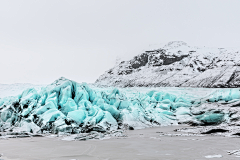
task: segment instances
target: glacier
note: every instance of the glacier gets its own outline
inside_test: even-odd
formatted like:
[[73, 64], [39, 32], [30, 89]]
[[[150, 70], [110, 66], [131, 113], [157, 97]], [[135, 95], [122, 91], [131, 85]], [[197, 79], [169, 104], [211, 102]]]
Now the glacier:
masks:
[[[46, 133], [57, 134], [61, 133], [76, 134], [82, 134], [84, 138], [84, 133], [112, 133], [121, 132], [125, 130], [139, 129], [149, 127], [165, 126], [183, 124], [187, 124], [193, 126], [203, 126], [199, 128], [182, 129], [181, 131], [189, 131], [199, 133], [204, 133], [223, 132], [222, 128], [231, 135], [240, 135], [239, 119], [240, 93], [239, 88], [225, 89], [216, 89], [209, 93], [205, 91], [200, 95], [196, 95], [197, 89], [194, 89], [189, 95], [181, 91], [177, 92], [173, 90], [165, 88], [125, 88], [99, 87], [85, 83], [79, 83], [62, 77], [38, 91], [34, 88], [29, 88], [25, 90], [20, 94], [16, 96], [6, 97], [0, 99], [0, 135], [7, 133], [11, 135], [28, 133], [29, 134], [42, 134]], [[230, 127], [235, 127], [235, 129], [226, 129]]]

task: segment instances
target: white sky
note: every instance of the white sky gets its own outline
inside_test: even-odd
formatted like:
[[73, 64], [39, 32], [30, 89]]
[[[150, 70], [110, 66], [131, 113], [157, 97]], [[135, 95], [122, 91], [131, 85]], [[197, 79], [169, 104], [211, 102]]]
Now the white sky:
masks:
[[47, 84], [62, 76], [80, 82], [93, 82], [102, 74], [107, 70], [114, 66], [116, 57], [120, 57], [123, 59], [129, 59], [138, 54], [149, 45], [178, 40], [184, 41], [190, 45], [199, 46], [230, 47], [240, 47], [240, 0], [129, 0], [84, 0], [86, 1], [78, 0], [8, 0], [0, 2], [0, 83], [24, 83]]

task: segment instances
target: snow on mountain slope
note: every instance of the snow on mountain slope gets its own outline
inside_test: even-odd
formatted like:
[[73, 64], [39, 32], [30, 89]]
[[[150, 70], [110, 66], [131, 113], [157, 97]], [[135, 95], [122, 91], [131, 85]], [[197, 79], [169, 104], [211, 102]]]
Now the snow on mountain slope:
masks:
[[131, 87], [135, 86], [172, 87], [206, 87], [210, 88], [219, 87], [240, 87], [240, 49], [233, 49], [198, 47], [194, 47], [188, 46], [185, 42], [177, 41], [167, 43], [158, 49], [148, 50], [128, 61], [123, 61], [118, 65], [107, 71], [96, 80], [96, 84], [106, 86]]

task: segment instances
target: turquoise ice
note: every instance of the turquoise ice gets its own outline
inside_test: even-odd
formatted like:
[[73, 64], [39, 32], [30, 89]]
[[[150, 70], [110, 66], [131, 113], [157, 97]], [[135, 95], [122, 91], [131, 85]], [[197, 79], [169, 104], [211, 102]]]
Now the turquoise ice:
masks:
[[149, 127], [173, 125], [177, 125], [182, 123], [198, 125], [206, 125], [219, 124], [227, 121], [231, 115], [218, 108], [210, 109], [206, 106], [210, 104], [225, 103], [232, 103], [240, 100], [240, 94], [239, 89], [218, 89], [208, 95], [203, 96], [187, 95], [182, 92], [171, 92], [170, 90], [163, 88], [146, 89], [142, 88], [105, 88], [97, 87], [83, 83], [78, 83], [64, 78], [60, 78], [53, 83], [43, 88], [38, 92], [33, 88], [25, 90], [22, 94], [14, 97], [8, 97], [0, 99], [0, 131], [16, 131], [38, 133], [47, 132], [56, 133], [60, 132], [75, 133], [94, 131], [103, 132], [121, 129], [135, 129]]

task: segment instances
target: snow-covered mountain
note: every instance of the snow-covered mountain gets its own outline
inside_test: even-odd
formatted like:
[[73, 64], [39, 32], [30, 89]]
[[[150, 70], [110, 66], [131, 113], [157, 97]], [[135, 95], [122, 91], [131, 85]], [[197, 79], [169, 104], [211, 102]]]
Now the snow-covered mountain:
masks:
[[169, 43], [158, 49], [148, 50], [143, 53], [136, 56], [132, 59], [128, 61], [123, 61], [118, 65], [107, 71], [96, 80], [96, 85], [116, 86], [121, 87], [144, 86], [151, 86], [186, 87], [240, 87], [240, 49], [211, 48], [203, 47], [192, 47], [181, 41], [168, 42]]

